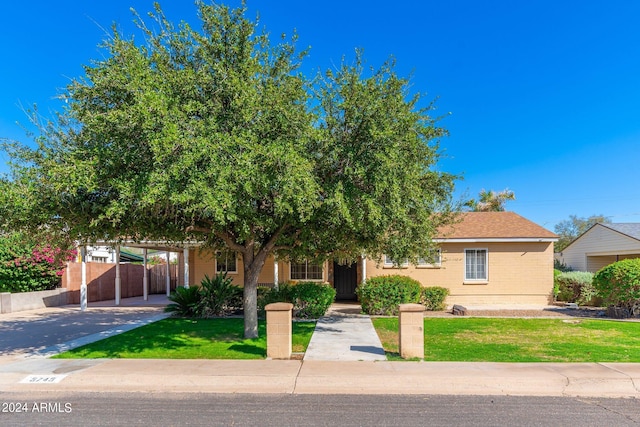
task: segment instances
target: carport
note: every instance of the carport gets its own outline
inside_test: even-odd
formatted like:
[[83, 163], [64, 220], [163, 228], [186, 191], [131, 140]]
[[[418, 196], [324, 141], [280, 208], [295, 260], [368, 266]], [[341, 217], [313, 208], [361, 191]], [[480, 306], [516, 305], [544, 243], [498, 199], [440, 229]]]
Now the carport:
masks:
[[[115, 276], [114, 285], [115, 295], [114, 304], [118, 307], [121, 303], [122, 297], [121, 286], [122, 282], [121, 271], [121, 259], [120, 254], [122, 246], [140, 248], [143, 250], [143, 276], [142, 280], [143, 296], [143, 301], [148, 301], [149, 295], [149, 289], [148, 250], [153, 249], [166, 252], [166, 295], [169, 296], [170, 292], [170, 276], [169, 271], [170, 265], [169, 261], [171, 252], [179, 252], [179, 269], [182, 274], [182, 286], [189, 287], [189, 250], [198, 246], [196, 243], [182, 243], [179, 245], [169, 245], [165, 242], [144, 241], [140, 242], [126, 241], [115, 243], [102, 241], [100, 242], [94, 242], [95, 245], [110, 246], [115, 249]], [[80, 306], [82, 311], [86, 310], [88, 302], [87, 281], [87, 245], [80, 245], [78, 249], [81, 265]]]

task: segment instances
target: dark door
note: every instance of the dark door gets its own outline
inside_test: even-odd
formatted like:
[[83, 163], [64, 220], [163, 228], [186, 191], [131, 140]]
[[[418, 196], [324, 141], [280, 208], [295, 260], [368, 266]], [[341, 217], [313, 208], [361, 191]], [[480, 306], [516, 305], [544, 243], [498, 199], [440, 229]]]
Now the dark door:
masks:
[[348, 265], [340, 265], [336, 262], [334, 262], [334, 286], [336, 290], [336, 300], [350, 300], [355, 301], [357, 298], [355, 292], [357, 284], [357, 264], [355, 263]]

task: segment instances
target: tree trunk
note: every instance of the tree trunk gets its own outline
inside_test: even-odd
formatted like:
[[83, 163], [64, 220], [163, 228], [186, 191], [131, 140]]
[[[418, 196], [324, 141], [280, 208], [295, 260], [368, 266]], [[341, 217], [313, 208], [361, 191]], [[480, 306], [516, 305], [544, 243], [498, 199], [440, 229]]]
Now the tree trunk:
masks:
[[266, 260], [267, 252], [263, 249], [259, 250], [258, 254], [254, 254], [252, 245], [243, 253], [244, 275], [243, 307], [244, 315], [244, 338], [249, 339], [258, 337], [258, 321], [257, 298], [257, 287], [259, 274], [263, 267]]
[[251, 274], [246, 267], [245, 270], [243, 298], [244, 324], [244, 338], [258, 338], [258, 323], [257, 300], [257, 288], [259, 269], [257, 274]]

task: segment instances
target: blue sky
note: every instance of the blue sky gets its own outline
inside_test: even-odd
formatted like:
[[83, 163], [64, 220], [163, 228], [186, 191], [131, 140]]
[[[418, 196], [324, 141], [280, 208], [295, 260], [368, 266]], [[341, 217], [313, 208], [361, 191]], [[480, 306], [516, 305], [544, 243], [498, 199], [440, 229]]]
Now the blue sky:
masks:
[[[451, 132], [441, 143], [446, 158], [439, 164], [442, 170], [464, 176], [457, 184], [456, 197], [474, 197], [482, 188], [500, 190], [509, 187], [518, 197], [506, 207], [550, 229], [571, 215], [605, 214], [615, 222], [640, 222], [640, 187], [637, 180], [640, 156], [640, 2], [616, 0], [597, 2], [547, 0], [520, 2], [502, 0], [394, 1], [326, 0], [322, 2], [248, 0], [251, 18], [259, 11], [262, 24], [275, 36], [297, 29], [300, 47], [312, 47], [304, 69], [309, 73], [338, 64], [343, 56], [351, 58], [356, 48], [363, 48], [369, 64], [376, 67], [390, 56], [396, 57], [398, 74], [411, 77], [412, 89], [437, 99], [435, 114], [445, 116], [440, 123]], [[103, 56], [98, 46], [114, 21], [126, 35], [134, 32], [130, 7], [143, 14], [152, 9], [152, 1], [132, 0], [89, 1], [63, 0], [6, 2], [0, 7], [0, 56], [3, 62], [0, 83], [0, 136], [28, 142], [20, 125], [29, 123], [22, 109], [36, 103], [45, 117], [60, 107], [55, 98], [72, 77], [82, 76], [82, 65]], [[172, 21], [195, 21], [195, 8], [190, 0], [160, 2]], [[0, 164], [8, 159], [0, 152]]]

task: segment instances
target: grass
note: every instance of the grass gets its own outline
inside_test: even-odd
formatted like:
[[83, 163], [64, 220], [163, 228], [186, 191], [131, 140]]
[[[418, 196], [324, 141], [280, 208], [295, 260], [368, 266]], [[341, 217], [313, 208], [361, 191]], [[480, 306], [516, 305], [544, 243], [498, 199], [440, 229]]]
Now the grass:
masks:
[[[54, 358], [107, 358], [192, 359], [261, 359], [266, 357], [266, 327], [264, 321], [259, 322], [259, 339], [243, 339], [243, 318], [196, 319], [168, 318], [112, 337], [59, 354]], [[293, 322], [292, 352], [305, 352], [315, 327], [315, 322]]]
[[[425, 342], [425, 361], [517, 362], [640, 362], [640, 324], [633, 322], [620, 322], [584, 319], [567, 321], [551, 319], [516, 319], [470, 318], [451, 319], [441, 318], [430, 318], [424, 320]], [[398, 359], [398, 318], [374, 318], [373, 322], [389, 359]]]

